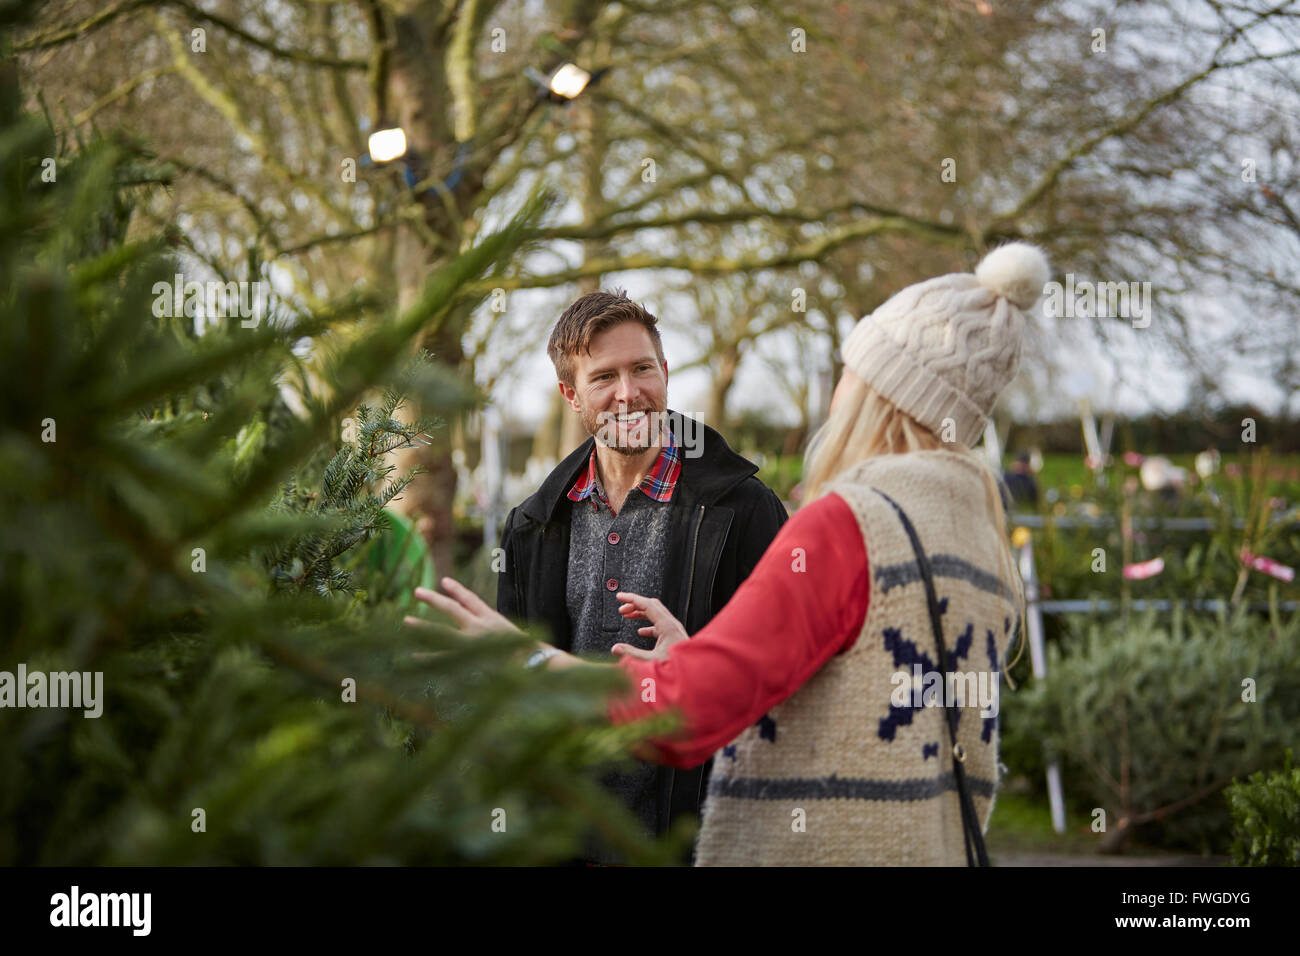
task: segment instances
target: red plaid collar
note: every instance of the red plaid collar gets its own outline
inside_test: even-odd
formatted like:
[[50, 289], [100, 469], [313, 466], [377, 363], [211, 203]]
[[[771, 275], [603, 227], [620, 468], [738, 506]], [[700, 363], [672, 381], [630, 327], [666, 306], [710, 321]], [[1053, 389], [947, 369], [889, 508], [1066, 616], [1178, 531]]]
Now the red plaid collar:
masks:
[[[670, 429], [665, 428], [667, 443], [661, 450], [653, 466], [637, 487], [653, 500], [664, 502], [671, 500], [681, 469], [681, 456]], [[580, 477], [568, 494], [568, 498], [574, 502], [589, 499], [595, 491], [596, 498], [608, 508], [608, 498], [599, 482], [596, 464], [596, 450], [593, 446], [586, 470]], [[593, 508], [597, 506], [593, 500]]]

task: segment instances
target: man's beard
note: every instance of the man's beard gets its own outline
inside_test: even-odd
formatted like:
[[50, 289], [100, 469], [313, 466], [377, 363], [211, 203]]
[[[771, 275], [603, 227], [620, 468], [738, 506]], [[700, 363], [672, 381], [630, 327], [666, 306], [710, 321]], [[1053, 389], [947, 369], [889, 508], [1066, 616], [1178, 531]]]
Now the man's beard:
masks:
[[634, 456], [655, 445], [660, 435], [660, 429], [666, 426], [666, 406], [660, 410], [649, 406], [627, 409], [626, 415], [643, 411], [647, 414], [643, 423], [630, 430], [638, 437], [631, 440], [619, 436], [619, 427], [614, 418], [615, 412], [600, 412], [584, 409], [581, 416], [584, 428], [599, 443], [620, 454]]

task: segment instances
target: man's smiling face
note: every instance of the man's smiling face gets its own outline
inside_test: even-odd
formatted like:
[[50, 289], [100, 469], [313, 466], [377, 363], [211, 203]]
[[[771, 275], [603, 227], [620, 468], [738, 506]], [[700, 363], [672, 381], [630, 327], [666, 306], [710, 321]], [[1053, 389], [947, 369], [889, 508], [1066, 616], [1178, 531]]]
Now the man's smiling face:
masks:
[[592, 337], [588, 353], [579, 352], [574, 358], [574, 385], [559, 385], [566, 400], [581, 416], [585, 428], [597, 441], [622, 454], [635, 455], [655, 445], [666, 410], [667, 366], [660, 363], [649, 331], [638, 322], [628, 321], [614, 326]]

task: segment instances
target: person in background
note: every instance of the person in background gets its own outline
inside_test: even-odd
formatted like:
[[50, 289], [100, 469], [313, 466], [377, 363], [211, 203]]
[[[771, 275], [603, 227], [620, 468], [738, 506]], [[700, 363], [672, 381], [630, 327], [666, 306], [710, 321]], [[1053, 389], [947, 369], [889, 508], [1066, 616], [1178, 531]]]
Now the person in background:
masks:
[[1039, 502], [1039, 490], [1030, 465], [1030, 456], [1028, 452], [1021, 452], [1016, 457], [1010, 471], [1004, 473], [1004, 479], [1012, 502], [1028, 504], [1037, 510]]
[[[691, 768], [717, 753], [695, 857], [698, 865], [956, 865], [973, 860], [971, 845], [987, 827], [998, 782], [998, 708], [968, 699], [932, 701], [912, 691], [917, 676], [1000, 678], [1011, 638], [1023, 616], [1024, 592], [1011, 551], [996, 473], [973, 451], [998, 396], [1018, 371], [1025, 318], [1050, 276], [1045, 256], [1032, 245], [1014, 242], [988, 254], [973, 274], [945, 275], [905, 288], [856, 325], [844, 347], [845, 371], [805, 461], [805, 504], [784, 527], [730, 603], [702, 630], [682, 623], [659, 599], [621, 591], [619, 613], [657, 641], [652, 651], [628, 643], [616, 647], [632, 687], [609, 702], [610, 720], [620, 724], [669, 709], [685, 718], [679, 733], [651, 740], [644, 752], [666, 765]], [[417, 590], [419, 598], [448, 613], [468, 634], [499, 630], [510, 624], [457, 582], [444, 578], [445, 595]], [[573, 656], [544, 648], [548, 667], [585, 666]], [[652, 702], [637, 690], [653, 685]], [[960, 778], [970, 801], [957, 797]]]

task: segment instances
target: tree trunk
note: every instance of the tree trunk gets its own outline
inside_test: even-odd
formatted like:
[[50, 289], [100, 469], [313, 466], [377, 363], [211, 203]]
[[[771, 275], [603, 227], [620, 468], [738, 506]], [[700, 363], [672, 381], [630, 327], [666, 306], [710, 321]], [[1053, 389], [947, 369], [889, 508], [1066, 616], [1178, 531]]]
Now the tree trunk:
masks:
[[734, 344], [721, 349], [715, 358], [715, 368], [713, 380], [710, 387], [708, 415], [708, 424], [720, 431], [726, 427], [726, 405], [728, 394], [734, 382], [739, 362], [739, 349]]
[[[439, 95], [445, 88], [444, 44], [429, 34], [437, 12], [432, 4], [415, 3], [393, 18], [392, 55], [390, 70], [392, 115], [378, 116], [378, 122], [396, 120], [406, 132], [409, 153], [418, 180], [427, 176], [450, 137], [445, 121], [451, 105]], [[452, 509], [458, 479], [451, 458], [451, 422], [427, 436], [433, 443], [395, 452], [392, 460], [401, 475], [417, 464], [425, 469], [405, 490], [399, 509], [413, 520], [428, 544], [438, 575], [453, 573], [454, 523]], [[404, 226], [397, 240], [396, 266], [399, 310], [417, 302], [427, 277], [441, 256], [414, 228]], [[420, 337], [417, 347], [429, 350], [439, 360], [456, 369], [463, 358], [458, 327], [446, 327]], [[425, 211], [424, 220], [433, 236], [455, 237], [439, 197], [428, 191], [418, 198]], [[419, 416], [423, 409], [403, 408], [408, 420]]]
[[[449, 421], [425, 436], [430, 445], [420, 444], [393, 452], [392, 461], [399, 476], [417, 465], [425, 469], [405, 488], [401, 501], [394, 506], [413, 520], [428, 544], [438, 575], [452, 574], [454, 570], [454, 546], [455, 530], [453, 508], [457, 487], [457, 475], [452, 459], [454, 421]], [[428, 265], [428, 254], [413, 231], [406, 230], [402, 236], [398, 270], [399, 282], [399, 301], [408, 306], [418, 296]], [[452, 368], [458, 368], [463, 359], [457, 324], [421, 337], [417, 345], [433, 353], [437, 359]], [[400, 410], [403, 419], [410, 422], [424, 412], [407, 404]]]
[[[457, 165], [462, 145], [450, 125], [454, 106], [448, 89], [446, 57], [449, 46], [445, 23], [440, 27], [442, 5], [425, 0], [412, 0], [392, 17], [390, 78], [392, 107], [380, 119], [394, 118], [404, 127], [417, 181], [427, 179], [433, 170], [457, 174], [448, 196], [427, 188], [417, 199], [423, 208], [423, 229], [403, 228], [398, 258], [399, 305], [406, 306], [417, 300], [426, 278], [444, 256], [460, 247], [463, 236], [459, 218], [481, 192], [491, 156], [466, 160], [463, 168]], [[455, 532], [452, 508], [458, 481], [452, 458], [451, 428], [443, 427], [431, 434], [432, 444], [403, 452], [400, 468], [418, 464], [427, 469], [405, 490], [404, 510], [413, 517], [429, 545], [439, 574], [452, 574]], [[442, 325], [422, 336], [419, 345], [449, 367], [460, 368], [464, 361], [462, 338], [469, 310], [450, 314]], [[585, 0], [574, 4], [567, 19], [579, 34], [593, 21], [598, 4]], [[566, 408], [561, 454], [565, 454], [585, 438], [580, 421]], [[598, 133], [590, 118], [590, 98], [574, 106], [587, 110], [587, 143]], [[590, 152], [598, 178], [603, 147]], [[472, 144], [473, 130], [467, 126], [461, 133]]]
[[566, 406], [557, 388], [551, 392], [547, 412], [539, 424], [533, 438], [530, 455], [532, 460], [557, 462], [560, 457], [559, 452], [561, 428]]

